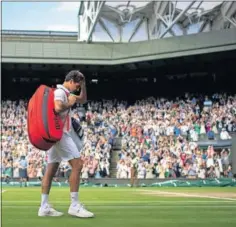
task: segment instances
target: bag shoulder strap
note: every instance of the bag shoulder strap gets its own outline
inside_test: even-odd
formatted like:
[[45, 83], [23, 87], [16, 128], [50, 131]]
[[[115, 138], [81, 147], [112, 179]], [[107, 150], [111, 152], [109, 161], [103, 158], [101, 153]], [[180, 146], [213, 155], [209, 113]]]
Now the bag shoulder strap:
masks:
[[70, 92], [69, 92], [64, 89], [60, 87], [58, 88], [50, 88], [53, 89], [54, 92], [56, 89], [60, 89], [64, 91], [67, 97], [70, 95]]
[[[69, 94], [70, 96], [70, 92], [68, 92], [62, 88], [54, 88], [54, 90], [59, 89], [63, 90], [68, 98]], [[63, 123], [63, 126], [65, 124], [68, 118], [69, 112], [70, 112], [70, 108], [67, 112], [65, 119]]]

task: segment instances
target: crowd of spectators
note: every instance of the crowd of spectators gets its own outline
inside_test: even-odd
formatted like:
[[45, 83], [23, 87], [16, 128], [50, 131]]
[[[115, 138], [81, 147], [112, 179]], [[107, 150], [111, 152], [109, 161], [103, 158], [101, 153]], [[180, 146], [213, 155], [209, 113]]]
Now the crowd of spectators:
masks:
[[119, 155], [119, 161], [117, 167], [117, 178], [130, 178], [131, 170], [131, 153], [136, 154], [139, 159], [138, 170], [138, 178], [151, 178], [186, 177], [191, 178], [222, 177], [232, 177], [232, 172], [230, 162], [230, 149], [216, 150], [211, 145], [206, 149], [200, 149], [197, 143], [199, 139], [204, 140], [213, 141], [217, 139], [223, 140], [227, 140], [231, 138], [230, 133], [236, 132], [236, 96], [228, 96], [225, 94], [215, 94], [211, 97], [197, 96], [196, 97], [186, 94], [185, 97], [170, 100], [162, 98], [157, 99], [153, 98], [137, 101], [134, 105], [122, 110], [117, 113], [120, 117], [119, 126], [119, 132], [122, 137], [122, 150]]
[[117, 178], [130, 178], [132, 158], [131, 157], [131, 153], [135, 153], [138, 158], [138, 168], [137, 170], [139, 179], [158, 178], [162, 179], [167, 178], [176, 178], [180, 177], [185, 178], [198, 178], [203, 179], [208, 178], [233, 177], [232, 170], [230, 163], [230, 156], [231, 152], [230, 149], [226, 149], [214, 150], [214, 146], [210, 146], [206, 149], [200, 149], [195, 141], [189, 142], [186, 138], [179, 136], [175, 138], [172, 136], [160, 136], [157, 140], [157, 149], [152, 143], [150, 139], [144, 139], [141, 143], [137, 138], [133, 138], [127, 142], [123, 143], [121, 152], [119, 154], [119, 161], [117, 167]]
[[[139, 178], [150, 178], [157, 177], [161, 178], [172, 177], [198, 177], [202, 178], [222, 175], [228, 177], [232, 175], [229, 160], [230, 150], [214, 151], [213, 146], [204, 151], [196, 145], [200, 137], [214, 140], [218, 134], [222, 140], [230, 139], [230, 133], [236, 132], [236, 96], [228, 96], [224, 94], [215, 94], [211, 97], [197, 96], [187, 94], [183, 97], [176, 97], [175, 99], [157, 98], [152, 97], [144, 100], [140, 100], [130, 106], [128, 102], [115, 100], [89, 101], [86, 105], [84, 114], [74, 108], [74, 117], [79, 119], [84, 130], [84, 147], [82, 154], [84, 165], [82, 172], [82, 178], [94, 177], [98, 178], [110, 176], [110, 163], [113, 140], [116, 135], [122, 137], [122, 150], [119, 155], [120, 159], [117, 166], [117, 178], [125, 178], [130, 177], [130, 153], [134, 152], [139, 158]], [[29, 142], [26, 129], [27, 113], [27, 100], [13, 101], [7, 100], [2, 102], [2, 112], [1, 121], [2, 129], [1, 140], [2, 156], [1, 171], [4, 177], [19, 177], [20, 169], [27, 169], [28, 178], [42, 178], [47, 162], [47, 153], [34, 148]], [[56, 176], [68, 177], [70, 172], [70, 166], [66, 163], [62, 162]]]
[[[6, 178], [19, 177], [21, 169], [27, 169], [27, 174], [29, 178], [36, 178], [41, 179], [44, 173], [47, 163], [47, 153], [32, 146], [28, 139], [27, 130], [27, 101], [23, 100], [15, 101], [8, 100], [6, 101], [2, 101], [2, 110], [1, 123], [2, 127], [1, 142], [1, 157], [2, 155], [1, 170], [2, 175]], [[84, 161], [84, 166], [82, 172], [82, 178], [95, 177], [97, 178], [109, 176], [111, 151], [114, 136], [117, 132], [111, 121], [105, 120], [104, 121], [96, 102], [91, 102], [88, 106], [88, 110], [85, 117], [80, 117], [77, 108], [74, 109], [74, 117], [81, 121], [81, 124], [84, 130], [84, 148], [81, 154]], [[66, 162], [62, 162], [56, 175], [58, 177], [68, 177], [70, 173], [70, 165]]]

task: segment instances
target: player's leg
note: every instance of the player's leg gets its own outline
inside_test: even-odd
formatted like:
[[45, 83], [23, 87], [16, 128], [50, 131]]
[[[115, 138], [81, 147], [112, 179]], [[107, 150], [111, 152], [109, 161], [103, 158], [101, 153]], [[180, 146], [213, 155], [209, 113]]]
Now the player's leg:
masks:
[[64, 161], [68, 161], [71, 166], [71, 172], [69, 180], [70, 188], [71, 200], [71, 204], [68, 211], [69, 214], [74, 216], [86, 218], [95, 216], [94, 215], [94, 214], [86, 210], [84, 206], [79, 202], [79, 192], [80, 176], [83, 165], [83, 162], [80, 157], [80, 151], [82, 147], [82, 145], [77, 145], [74, 141], [73, 135], [66, 134], [62, 139], [60, 142], [60, 148], [59, 150], [60, 156]]
[[69, 160], [69, 162], [72, 168], [69, 180], [70, 185], [71, 203], [71, 204], [68, 211], [69, 214], [75, 216], [83, 218], [87, 218], [94, 217], [94, 214], [87, 210], [79, 201], [79, 191], [80, 177], [81, 171], [83, 167], [83, 161], [80, 159], [82, 158], [74, 158], [76, 159]]
[[52, 180], [56, 173], [59, 166], [59, 163], [48, 163], [46, 171], [44, 176], [42, 180], [42, 199], [41, 206], [44, 206], [48, 204], [48, 197], [50, 192]]
[[72, 168], [69, 179], [70, 188], [71, 198], [71, 204], [72, 206], [76, 206], [79, 202], [79, 191], [80, 179], [80, 175], [83, 165], [83, 160], [82, 162], [81, 158], [76, 158], [69, 161], [69, 162]]
[[55, 146], [54, 146], [48, 151], [48, 164], [44, 175], [42, 180], [42, 184], [41, 191], [42, 191], [41, 198], [41, 204], [40, 208], [38, 212], [38, 216], [60, 216], [64, 214], [62, 213], [57, 211], [51, 207], [48, 201], [49, 199], [49, 195], [51, 187], [52, 180], [56, 173], [60, 163], [61, 159], [58, 154], [58, 152]]

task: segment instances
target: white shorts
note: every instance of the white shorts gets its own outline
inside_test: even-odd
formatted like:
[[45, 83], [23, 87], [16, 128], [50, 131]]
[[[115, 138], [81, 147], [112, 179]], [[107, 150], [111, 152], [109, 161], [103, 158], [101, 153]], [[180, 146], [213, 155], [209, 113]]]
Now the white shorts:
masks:
[[72, 127], [70, 132], [63, 133], [63, 135], [60, 141], [58, 142], [52, 147], [47, 151], [48, 157], [48, 163], [59, 163], [62, 161], [68, 161], [80, 157], [80, 152], [83, 146], [83, 141], [79, 139]]

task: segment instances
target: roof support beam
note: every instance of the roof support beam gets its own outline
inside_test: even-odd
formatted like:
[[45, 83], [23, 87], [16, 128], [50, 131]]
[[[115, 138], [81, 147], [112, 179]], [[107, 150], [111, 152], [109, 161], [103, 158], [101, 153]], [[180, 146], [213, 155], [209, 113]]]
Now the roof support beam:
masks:
[[198, 32], [202, 32], [209, 22], [210, 21], [207, 20], [203, 21], [203, 22], [200, 27], [198, 31]]
[[82, 9], [84, 2], [85, 1], [80, 1], [78, 9], [78, 13], [77, 18], [78, 16], [78, 28], [77, 37], [79, 41], [80, 37], [80, 31], [81, 33], [80, 29], [81, 31], [80, 26], [80, 18]]
[[235, 22], [233, 18], [231, 21], [231, 19], [225, 16], [225, 20], [226, 18], [230, 23], [236, 27], [236, 20]]
[[166, 2], [162, 1], [161, 2], [155, 1], [153, 6], [155, 17], [156, 22], [155, 24], [155, 28], [151, 28], [153, 29], [151, 30], [156, 29], [157, 33], [156, 31], [155, 38], [157, 38], [157, 34], [159, 34], [160, 30], [161, 23], [159, 19], [163, 19], [163, 16], [165, 16], [168, 9], [168, 4], [170, 4], [170, 2]]
[[78, 11], [78, 15], [82, 14], [81, 13], [82, 8], [84, 1], [80, 1], [79, 4]]
[[147, 37], [149, 41], [150, 39], [149, 26], [149, 20], [150, 19], [146, 18], [146, 23], [145, 28], [147, 33]]
[[159, 38], [163, 38], [176, 23], [182, 16], [183, 15], [194, 5], [196, 1], [192, 1], [183, 11], [182, 10], [180, 14], [179, 12], [179, 14], [172, 22], [168, 27], [159, 37]]
[[[160, 15], [158, 15], [158, 16], [163, 23], [163, 24], [167, 29], [169, 25], [168, 23], [168, 20], [166, 20]], [[172, 27], [169, 31], [172, 36], [175, 36], [175, 34], [173, 30], [172, 31]]]
[[114, 43], [114, 40], [109, 30], [101, 18], [100, 18], [98, 22], [99, 22], [99, 23], [103, 29], [109, 36]]
[[137, 32], [140, 27], [144, 21], [145, 19], [145, 17], [144, 17], [141, 19], [140, 20], [137, 24], [133, 30], [133, 31], [128, 41], [129, 43], [131, 41], [133, 37]]
[[[102, 8], [105, 3], [105, 1], [99, 1], [95, 2], [90, 2], [90, 4], [94, 4], [94, 12], [90, 11], [92, 15], [90, 16], [91, 22], [91, 23], [88, 34], [86, 40], [87, 44], [89, 42], [93, 32], [96, 24], [98, 20], [99, 16], [100, 13]], [[95, 6], [96, 4], [96, 8]]]

